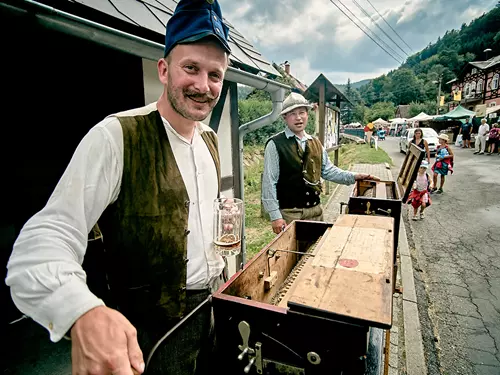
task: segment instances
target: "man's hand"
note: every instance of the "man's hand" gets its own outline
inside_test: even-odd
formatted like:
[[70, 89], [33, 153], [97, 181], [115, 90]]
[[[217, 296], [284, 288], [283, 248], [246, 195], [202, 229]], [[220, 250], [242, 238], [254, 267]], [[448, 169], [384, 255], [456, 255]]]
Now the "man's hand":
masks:
[[355, 180], [369, 180], [380, 181], [381, 179], [379, 177], [367, 174], [365, 174], [357, 173], [355, 176]]
[[71, 330], [72, 346], [72, 375], [125, 375], [142, 374], [144, 370], [144, 364], [143, 355], [138, 343], [136, 330], [132, 325], [122, 314], [115, 310], [101, 306], [89, 311], [78, 319]]
[[281, 233], [286, 226], [286, 224], [285, 220], [281, 219], [277, 219], [277, 220], [272, 221], [272, 227], [275, 234], [277, 234]]

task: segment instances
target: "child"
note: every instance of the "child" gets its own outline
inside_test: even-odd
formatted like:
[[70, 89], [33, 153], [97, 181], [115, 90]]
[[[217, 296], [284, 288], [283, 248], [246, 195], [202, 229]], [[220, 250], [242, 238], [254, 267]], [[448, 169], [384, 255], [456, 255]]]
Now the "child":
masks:
[[424, 160], [421, 164], [419, 168], [418, 174], [412, 190], [408, 198], [407, 203], [412, 205], [414, 209], [413, 220], [418, 220], [418, 209], [420, 206], [420, 219], [424, 219], [424, 212], [425, 208], [431, 204], [430, 193], [430, 179], [427, 173], [426, 173], [429, 166], [428, 162]]

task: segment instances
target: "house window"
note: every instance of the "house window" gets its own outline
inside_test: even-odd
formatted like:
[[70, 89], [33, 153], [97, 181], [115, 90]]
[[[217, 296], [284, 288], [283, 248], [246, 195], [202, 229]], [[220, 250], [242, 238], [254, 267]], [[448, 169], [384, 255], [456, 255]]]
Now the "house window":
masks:
[[479, 80], [477, 83], [476, 88], [476, 92], [477, 94], [481, 94], [483, 90], [483, 80]]
[[491, 83], [491, 89], [494, 90], [498, 89], [499, 86], [500, 74], [499, 75], [498, 73], [494, 75], [492, 80]]
[[477, 69], [475, 68], [473, 68], [471, 72], [472, 75], [477, 73]]
[[468, 82], [465, 86], [465, 94], [466, 96], [470, 94], [470, 85]]
[[470, 85], [470, 94], [474, 95], [475, 93], [476, 95], [476, 82], [474, 81], [472, 81]]
[[491, 107], [495, 107], [496, 105], [496, 103], [495, 102], [491, 102], [491, 104], [490, 102], [488, 106]]

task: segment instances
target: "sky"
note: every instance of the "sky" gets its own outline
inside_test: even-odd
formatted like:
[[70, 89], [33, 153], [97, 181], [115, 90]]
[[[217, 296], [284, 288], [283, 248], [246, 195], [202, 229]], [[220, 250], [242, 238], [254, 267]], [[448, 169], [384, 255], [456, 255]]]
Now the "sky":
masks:
[[[322, 72], [335, 84], [346, 83], [348, 78], [353, 82], [377, 77], [401, 65], [379, 47], [347, 18], [332, 2], [336, 3], [346, 14], [363, 27], [345, 7], [374, 31], [391, 47], [393, 52], [382, 43], [378, 42], [398, 61], [424, 48], [430, 43], [434, 42], [448, 30], [455, 29], [493, 8], [499, 0], [219, 0], [224, 17], [241, 33], [245, 36], [268, 61], [280, 64], [287, 60], [291, 63], [291, 73], [308, 86]], [[402, 38], [404, 42], [390, 29], [370, 4], [370, 2]], [[396, 42], [399, 48], [373, 24], [370, 17]], [[357, 5], [364, 9], [369, 18]], [[404, 43], [410, 45], [411, 51]]]

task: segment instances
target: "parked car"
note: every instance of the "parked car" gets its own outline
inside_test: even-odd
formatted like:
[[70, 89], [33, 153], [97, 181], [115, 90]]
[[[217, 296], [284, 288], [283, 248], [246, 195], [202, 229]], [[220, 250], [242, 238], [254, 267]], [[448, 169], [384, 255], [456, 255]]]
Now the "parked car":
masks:
[[[423, 134], [423, 138], [428, 142], [428, 145], [431, 156], [435, 156], [437, 147], [439, 143], [438, 140], [438, 134], [434, 129], [430, 128], [418, 128], [422, 130]], [[399, 140], [399, 148], [401, 153], [407, 153], [409, 145], [414, 136], [414, 132], [417, 128], [411, 128], [404, 131]]]

